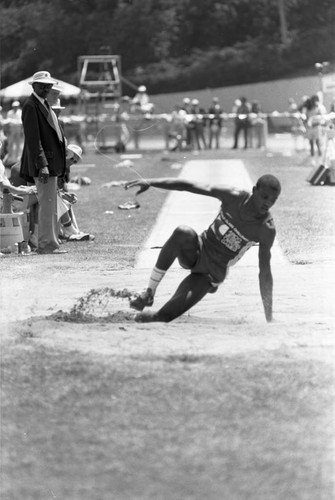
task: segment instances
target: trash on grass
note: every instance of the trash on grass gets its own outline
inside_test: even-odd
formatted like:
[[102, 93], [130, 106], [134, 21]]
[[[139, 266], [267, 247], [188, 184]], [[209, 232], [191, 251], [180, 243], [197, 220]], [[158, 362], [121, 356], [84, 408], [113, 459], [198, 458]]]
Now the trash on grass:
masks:
[[119, 205], [118, 208], [123, 210], [127, 210], [140, 208], [140, 204], [136, 201], [128, 201], [123, 204]]
[[119, 187], [123, 187], [125, 186], [127, 181], [113, 181], [106, 183], [101, 186], [102, 188]]
[[89, 185], [91, 184], [91, 180], [89, 177], [85, 177], [78, 175], [70, 179], [71, 184], [72, 183], [75, 183], [81, 185]]
[[129, 160], [124, 160], [114, 165], [115, 168], [119, 168], [123, 167], [130, 168], [134, 166], [134, 164], [131, 160], [127, 159]]
[[120, 158], [123, 160], [136, 159], [140, 159], [144, 156], [141, 154], [124, 154], [120, 155]]

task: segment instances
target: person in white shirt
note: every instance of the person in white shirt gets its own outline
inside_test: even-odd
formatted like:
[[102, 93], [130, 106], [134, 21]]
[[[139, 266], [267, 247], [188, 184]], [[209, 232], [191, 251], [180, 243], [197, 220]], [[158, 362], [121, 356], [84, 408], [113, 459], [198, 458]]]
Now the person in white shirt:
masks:
[[23, 138], [22, 117], [22, 111], [20, 106], [20, 102], [16, 100], [12, 104], [12, 108], [8, 111], [6, 120], [7, 128], [7, 143], [8, 151], [4, 161], [7, 166], [11, 166], [13, 164], [18, 161], [22, 152]]

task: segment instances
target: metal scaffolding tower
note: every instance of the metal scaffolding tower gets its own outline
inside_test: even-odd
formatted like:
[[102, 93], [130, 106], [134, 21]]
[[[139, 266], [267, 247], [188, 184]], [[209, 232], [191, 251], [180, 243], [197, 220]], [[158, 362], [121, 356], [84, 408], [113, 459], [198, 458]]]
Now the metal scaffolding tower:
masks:
[[115, 106], [119, 101], [122, 94], [121, 59], [119, 55], [84, 55], [78, 57], [78, 66], [79, 84], [81, 91], [79, 104], [81, 113], [85, 115], [90, 124], [91, 132], [97, 136], [99, 135], [99, 146], [105, 146], [105, 135], [102, 130], [99, 121], [102, 116], [107, 114], [112, 120]]

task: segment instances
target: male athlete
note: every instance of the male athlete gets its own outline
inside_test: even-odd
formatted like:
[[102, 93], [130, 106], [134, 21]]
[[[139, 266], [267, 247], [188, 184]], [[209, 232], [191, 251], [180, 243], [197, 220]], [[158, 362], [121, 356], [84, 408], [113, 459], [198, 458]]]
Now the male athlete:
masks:
[[267, 322], [272, 322], [272, 301], [273, 281], [270, 264], [271, 250], [276, 234], [274, 222], [269, 211], [276, 201], [281, 191], [280, 181], [273, 175], [263, 175], [258, 180], [251, 193], [231, 187], [207, 185], [180, 179], [169, 179], [163, 178], [134, 180], [126, 183], [125, 189], [139, 186], [138, 195], [151, 187], [170, 190], [186, 191], [219, 199], [221, 203], [220, 211], [210, 226], [199, 235], [189, 226], [178, 226], [163, 246], [149, 280], [147, 289], [130, 301], [130, 306], [139, 311], [143, 311], [146, 306], [152, 306], [156, 290], [161, 280], [176, 258], [182, 267], [190, 270], [190, 274], [183, 280], [170, 300], [156, 312], [141, 312], [134, 317], [136, 322], [169, 322], [180, 316], [201, 300], [208, 293], [214, 293], [225, 278], [229, 267], [237, 262], [251, 246], [259, 244], [259, 277], [260, 291]]

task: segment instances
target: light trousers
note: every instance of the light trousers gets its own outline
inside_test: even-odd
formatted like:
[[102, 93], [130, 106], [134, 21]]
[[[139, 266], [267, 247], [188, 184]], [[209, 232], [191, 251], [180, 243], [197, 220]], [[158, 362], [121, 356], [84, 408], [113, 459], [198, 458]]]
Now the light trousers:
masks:
[[39, 203], [38, 218], [38, 249], [52, 251], [59, 248], [57, 211], [57, 176], [50, 176], [46, 184], [40, 182], [39, 178], [34, 178], [37, 189], [37, 194]]

